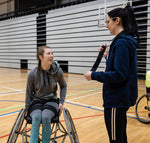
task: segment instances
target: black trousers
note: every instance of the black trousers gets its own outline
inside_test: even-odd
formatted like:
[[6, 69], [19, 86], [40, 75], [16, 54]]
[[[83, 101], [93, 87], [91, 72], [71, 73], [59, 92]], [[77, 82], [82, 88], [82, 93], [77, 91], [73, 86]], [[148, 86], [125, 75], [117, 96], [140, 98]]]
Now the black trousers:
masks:
[[146, 92], [149, 93], [150, 93], [150, 88], [146, 87]]
[[127, 110], [130, 108], [104, 108], [104, 115], [105, 123], [107, 130], [110, 142], [111, 143], [127, 143], [127, 136], [126, 132], [127, 122], [127, 115], [126, 117]]

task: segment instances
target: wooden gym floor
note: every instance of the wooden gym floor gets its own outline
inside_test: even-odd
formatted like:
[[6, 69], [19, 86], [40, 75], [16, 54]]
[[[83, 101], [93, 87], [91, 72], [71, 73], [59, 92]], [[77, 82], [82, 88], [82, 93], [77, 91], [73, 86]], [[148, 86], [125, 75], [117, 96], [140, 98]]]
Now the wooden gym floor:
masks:
[[[94, 81], [89, 81], [85, 80], [84, 76], [79, 74], [64, 74], [68, 86], [67, 91], [66, 101], [63, 106], [69, 110], [71, 114], [81, 143], [109, 143], [107, 133], [104, 122], [104, 116], [102, 104], [103, 104], [102, 97], [102, 84], [98, 82]], [[24, 108], [25, 92], [27, 75], [29, 70], [12, 69], [6, 68], [0, 68], [0, 143], [6, 143], [12, 126], [14, 123], [18, 113], [23, 106]], [[150, 124], [143, 124], [139, 122], [136, 118], [135, 113], [135, 107], [131, 107], [128, 112], [127, 126], [128, 142], [131, 143], [149, 143], [150, 137]], [[145, 93], [145, 87], [144, 80], [139, 80], [138, 85], [139, 97]], [[63, 122], [64, 119], [62, 114], [59, 120]], [[17, 143], [21, 143], [21, 139], [18, 139]], [[69, 139], [65, 142], [69, 143]]]

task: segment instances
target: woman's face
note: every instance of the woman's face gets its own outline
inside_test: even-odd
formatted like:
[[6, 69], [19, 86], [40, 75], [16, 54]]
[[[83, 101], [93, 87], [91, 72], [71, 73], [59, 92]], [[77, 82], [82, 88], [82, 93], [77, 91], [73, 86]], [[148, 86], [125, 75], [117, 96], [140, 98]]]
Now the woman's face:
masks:
[[107, 20], [105, 21], [106, 25], [106, 26], [110, 32], [111, 34], [116, 35], [116, 30], [117, 26], [116, 19], [115, 21], [111, 18], [108, 16], [107, 15]]
[[41, 55], [40, 57], [42, 65], [48, 66], [52, 65], [53, 59], [54, 58], [52, 50], [49, 48], [44, 48], [44, 52], [42, 57]]

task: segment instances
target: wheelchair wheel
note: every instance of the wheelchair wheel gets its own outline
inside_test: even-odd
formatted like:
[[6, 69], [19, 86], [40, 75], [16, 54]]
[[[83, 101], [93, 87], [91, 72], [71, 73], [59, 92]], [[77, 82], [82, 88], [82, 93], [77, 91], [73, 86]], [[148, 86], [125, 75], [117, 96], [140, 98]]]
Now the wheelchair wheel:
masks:
[[137, 118], [140, 122], [145, 123], [150, 123], [150, 94], [145, 94], [139, 98], [136, 104], [135, 110]]
[[67, 129], [70, 139], [71, 143], [79, 143], [79, 140], [78, 135], [76, 130], [71, 116], [69, 111], [67, 109], [63, 109], [63, 112], [66, 125]]
[[20, 130], [21, 130], [22, 125], [24, 121], [25, 111], [25, 109], [21, 109], [19, 113], [13, 126], [7, 141], [7, 143], [16, 143], [17, 139], [19, 134], [21, 134]]

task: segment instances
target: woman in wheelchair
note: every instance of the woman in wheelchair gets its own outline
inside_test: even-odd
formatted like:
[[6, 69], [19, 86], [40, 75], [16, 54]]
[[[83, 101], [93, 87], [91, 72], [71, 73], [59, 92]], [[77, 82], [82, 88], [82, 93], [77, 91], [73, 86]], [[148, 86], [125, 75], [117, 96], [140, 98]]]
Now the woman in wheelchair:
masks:
[[[67, 84], [64, 78], [63, 71], [55, 61], [53, 61], [54, 56], [51, 48], [47, 46], [42, 46], [38, 48], [37, 53], [38, 67], [36, 67], [29, 72], [27, 80], [26, 91], [25, 107], [27, 112], [27, 114], [32, 120], [30, 143], [37, 143], [38, 141], [40, 124], [42, 123], [42, 143], [48, 143], [50, 142], [51, 130], [51, 122], [52, 118], [57, 115], [59, 110], [59, 115], [62, 113], [64, 100], [65, 100]], [[57, 94], [57, 83], [59, 83], [60, 89], [60, 98], [59, 103], [58, 105]]]

